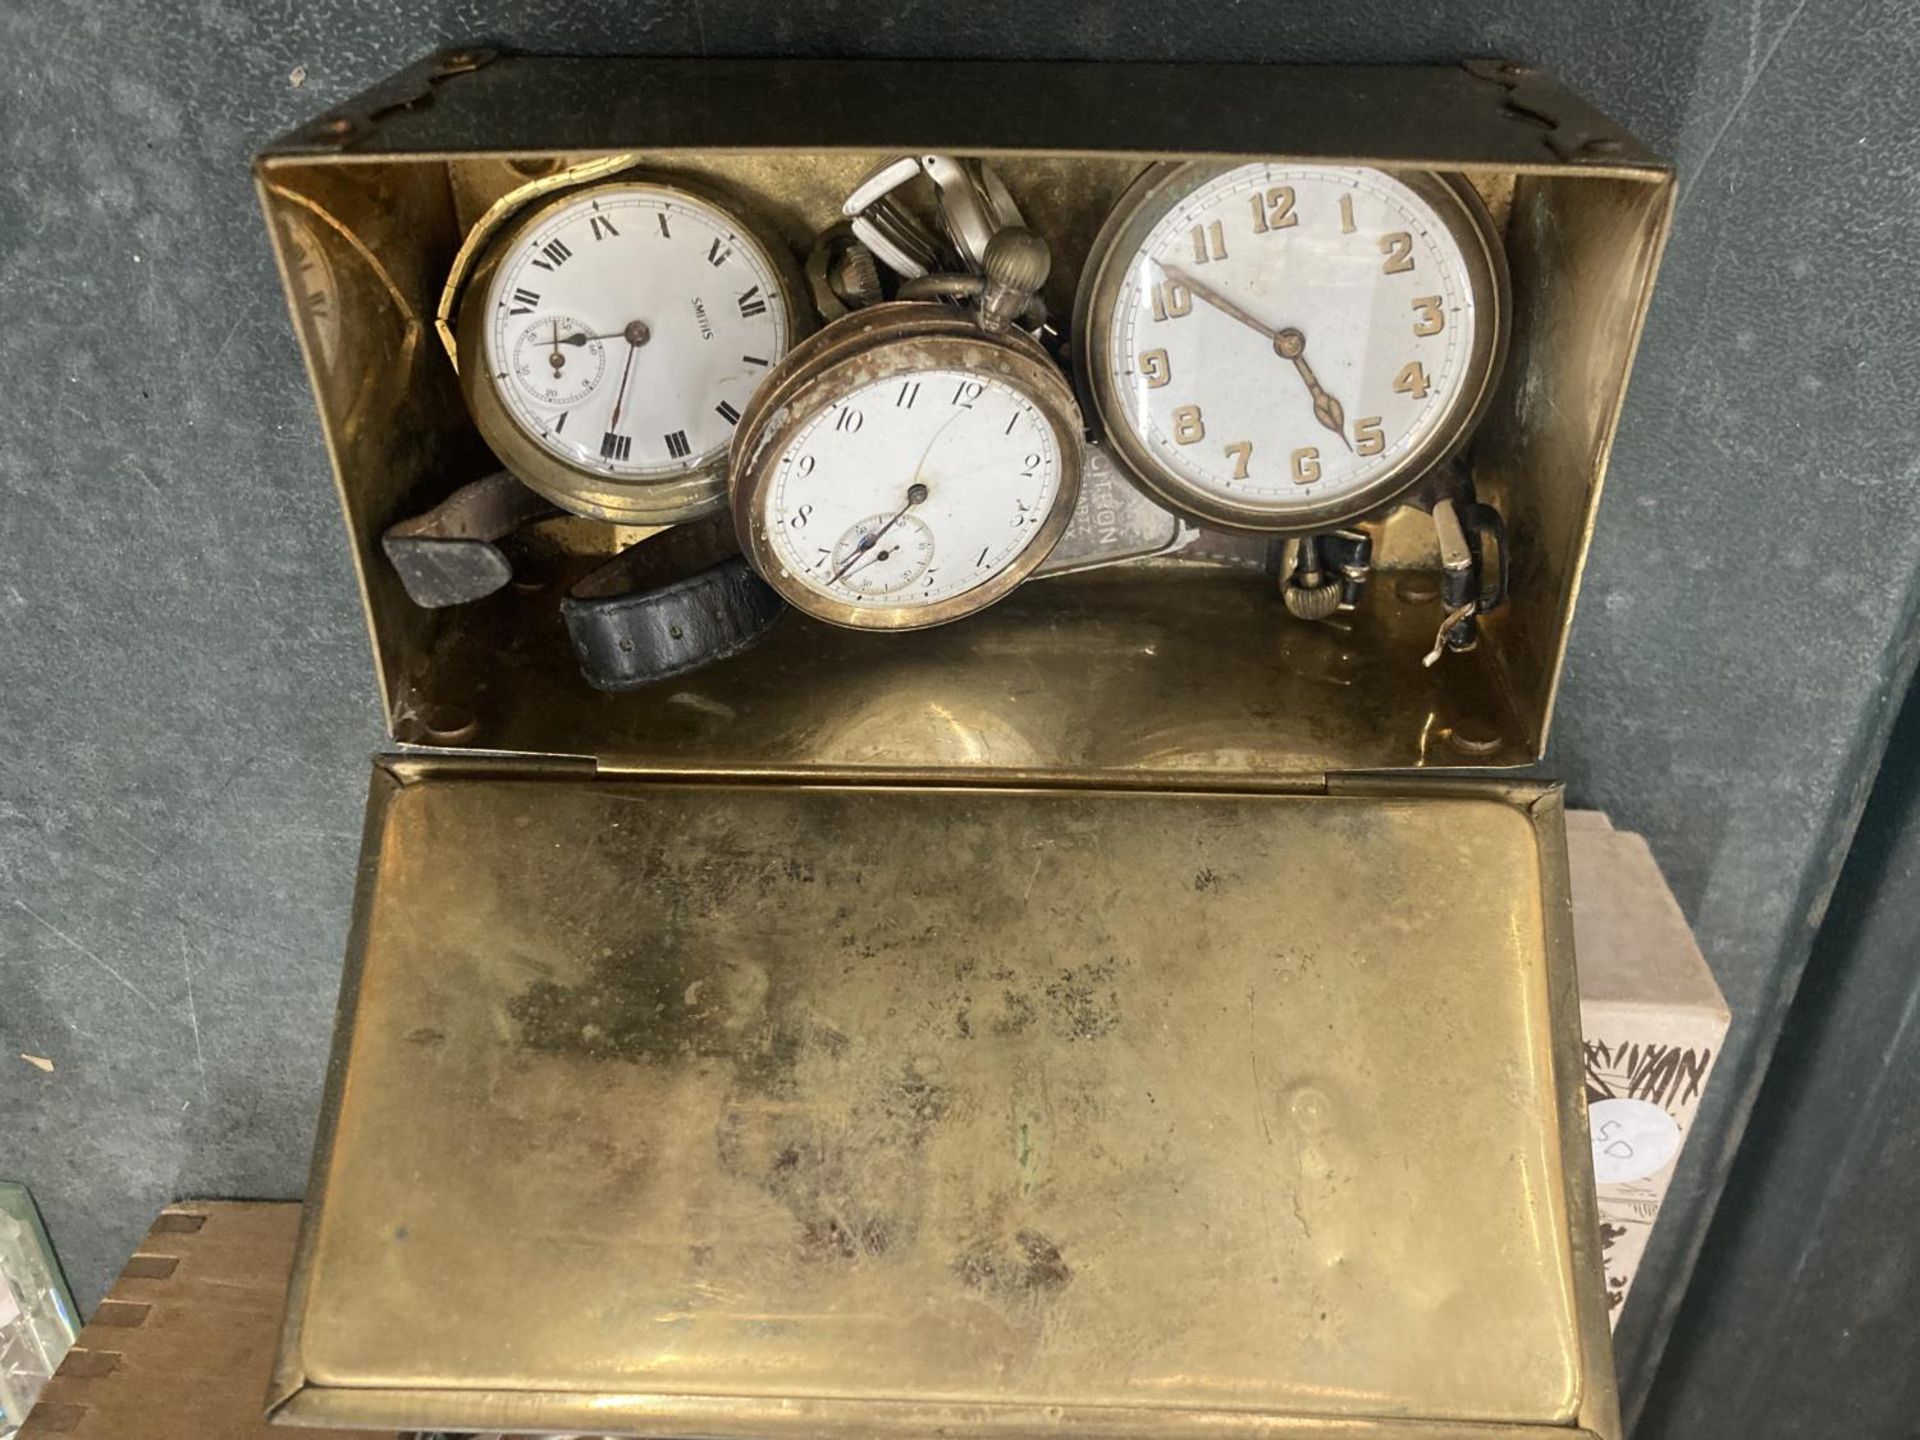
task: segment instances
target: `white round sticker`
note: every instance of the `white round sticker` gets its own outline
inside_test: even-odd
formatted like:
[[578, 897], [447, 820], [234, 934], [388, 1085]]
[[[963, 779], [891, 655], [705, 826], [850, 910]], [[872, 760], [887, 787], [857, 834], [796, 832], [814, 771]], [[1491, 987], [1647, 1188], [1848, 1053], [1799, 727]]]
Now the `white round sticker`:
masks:
[[1596, 1182], [1601, 1184], [1624, 1183], [1644, 1179], [1662, 1170], [1677, 1155], [1682, 1137], [1679, 1125], [1664, 1109], [1647, 1101], [1613, 1097], [1590, 1105], [1590, 1129]]

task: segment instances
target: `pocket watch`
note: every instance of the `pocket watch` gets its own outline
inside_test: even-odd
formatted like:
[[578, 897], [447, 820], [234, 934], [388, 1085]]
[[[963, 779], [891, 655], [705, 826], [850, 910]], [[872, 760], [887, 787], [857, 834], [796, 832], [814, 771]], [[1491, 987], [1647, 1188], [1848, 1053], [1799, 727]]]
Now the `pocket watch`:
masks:
[[727, 453], [736, 427], [754, 392], [808, 325], [801, 280], [791, 257], [733, 202], [688, 181], [631, 175], [546, 197], [491, 241], [468, 281], [458, 310], [457, 344], [462, 390], [481, 433], [506, 465], [528, 485], [568, 511], [623, 523], [665, 526], [725, 509]]
[[891, 302], [858, 311], [825, 327], [790, 354], [751, 406], [736, 440], [731, 496], [736, 527], [752, 565], [794, 608], [852, 629], [909, 630], [940, 624], [977, 612], [1010, 592], [1044, 560], [1073, 517], [1083, 462], [1083, 425], [1071, 388], [1044, 348], [1015, 327], [989, 328], [969, 311], [934, 302]]
[[1488, 402], [1504, 355], [1510, 308], [1505, 258], [1485, 208], [1469, 185], [1450, 175], [1278, 161], [1174, 162], [1149, 168], [1123, 196], [1096, 239], [1076, 301], [1080, 378], [1098, 427], [1129, 474], [1177, 510], [1218, 525], [1290, 535], [1325, 530], [1382, 507], [1463, 444]]

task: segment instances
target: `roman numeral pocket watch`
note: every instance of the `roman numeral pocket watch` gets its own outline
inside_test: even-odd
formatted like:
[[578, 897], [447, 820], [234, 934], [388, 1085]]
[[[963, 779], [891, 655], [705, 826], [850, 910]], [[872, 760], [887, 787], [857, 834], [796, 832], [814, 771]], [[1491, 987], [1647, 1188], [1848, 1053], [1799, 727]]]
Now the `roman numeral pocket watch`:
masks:
[[632, 525], [669, 525], [704, 517], [726, 506], [728, 452], [735, 428], [760, 381], [812, 325], [798, 269], [785, 247], [737, 201], [706, 185], [632, 171], [541, 197], [491, 236], [464, 283], [455, 328], [461, 386], [479, 432], [512, 473], [553, 503], [577, 514]]

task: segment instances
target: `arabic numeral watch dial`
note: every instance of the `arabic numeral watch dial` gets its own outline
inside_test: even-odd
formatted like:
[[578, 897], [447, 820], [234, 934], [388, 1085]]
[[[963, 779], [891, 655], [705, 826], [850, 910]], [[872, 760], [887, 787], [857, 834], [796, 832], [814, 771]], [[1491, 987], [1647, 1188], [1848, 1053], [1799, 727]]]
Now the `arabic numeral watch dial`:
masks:
[[737, 423], [760, 385], [808, 325], [794, 262], [778, 241], [766, 239], [737, 205], [684, 182], [626, 178], [570, 190], [539, 202], [491, 242], [463, 292], [457, 323], [460, 381], [476, 425], [503, 462], [530, 487], [575, 513], [631, 524], [670, 525], [725, 509], [727, 456]]
[[743, 422], [734, 458], [733, 501], [736, 526], [753, 567], [793, 606], [820, 619], [852, 628], [906, 630], [940, 624], [978, 611], [1007, 594], [1045, 558], [1072, 518], [1082, 467], [1082, 423], [1069, 385], [1044, 350], [1016, 329], [990, 335], [964, 311], [940, 304], [896, 303], [864, 309], [823, 329], [790, 357]]
[[1490, 397], [1505, 350], [1509, 303], [1505, 258], [1483, 203], [1465, 181], [1435, 173], [1257, 160], [1249, 163], [1187, 162], [1155, 166], [1140, 177], [1107, 220], [1084, 272], [1077, 307], [1081, 380], [1103, 434], [1128, 471], [1168, 504], [1196, 518], [1246, 530], [1296, 534], [1325, 529], [1379, 509], [1464, 444]]

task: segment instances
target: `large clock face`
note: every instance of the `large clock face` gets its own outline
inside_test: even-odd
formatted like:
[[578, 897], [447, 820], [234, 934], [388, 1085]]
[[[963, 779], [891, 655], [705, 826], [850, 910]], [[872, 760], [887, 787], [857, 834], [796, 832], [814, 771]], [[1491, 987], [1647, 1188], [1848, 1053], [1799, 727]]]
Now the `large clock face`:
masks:
[[1500, 320], [1499, 289], [1472, 201], [1435, 177], [1394, 175], [1371, 168], [1263, 161], [1205, 171], [1144, 195], [1109, 258], [1092, 353], [1105, 424], [1155, 490], [1205, 516], [1254, 528], [1285, 529], [1301, 521], [1355, 513], [1412, 478], [1458, 440], [1487, 390]]
[[779, 270], [751, 232], [721, 206], [672, 187], [632, 181], [599, 186], [565, 197], [515, 232], [487, 287], [483, 363], [508, 418], [543, 450], [576, 469], [617, 479], [656, 480], [695, 472], [720, 460], [751, 394], [791, 342], [791, 303]]

